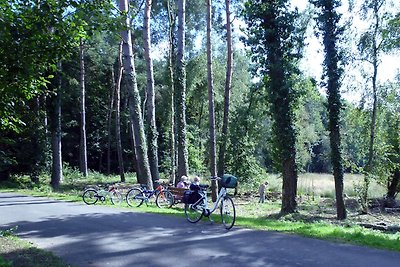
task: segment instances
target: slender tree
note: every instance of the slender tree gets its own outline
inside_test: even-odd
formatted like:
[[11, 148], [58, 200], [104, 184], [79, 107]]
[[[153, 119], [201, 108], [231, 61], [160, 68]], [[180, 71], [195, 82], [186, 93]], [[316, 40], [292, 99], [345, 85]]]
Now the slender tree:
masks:
[[225, 171], [225, 153], [227, 144], [228, 136], [229, 119], [230, 99], [232, 83], [232, 69], [233, 61], [232, 38], [232, 34], [230, 16], [230, 4], [231, 0], [225, 0], [226, 25], [227, 35], [227, 56], [226, 77], [225, 81], [224, 102], [224, 107], [223, 122], [219, 152], [218, 169], [218, 176], [222, 177]]
[[127, 87], [128, 89], [128, 97], [131, 121], [132, 121], [135, 143], [136, 156], [140, 171], [139, 183], [147, 185], [147, 188], [152, 189], [153, 187], [147, 153], [147, 146], [145, 140], [144, 126], [141, 114], [140, 97], [137, 85], [136, 74], [132, 44], [131, 25], [129, 15], [128, 0], [120, 0], [120, 11], [126, 16], [125, 21], [126, 30], [123, 30], [121, 34], [123, 41], [123, 62]]
[[343, 70], [339, 65], [341, 60], [338, 45], [344, 28], [339, 26], [340, 15], [336, 12], [336, 8], [341, 5], [339, 0], [318, 0], [313, 2], [318, 9], [319, 7], [318, 25], [323, 37], [323, 41], [325, 54], [324, 65], [324, 76], [328, 78], [324, 85], [327, 87], [328, 105], [329, 123], [331, 154], [331, 160], [333, 168], [333, 172], [335, 183], [337, 217], [340, 221], [346, 219], [346, 209], [344, 204], [343, 193], [344, 186], [343, 181], [343, 169], [341, 151], [340, 118], [340, 113], [342, 106], [340, 91], [340, 81]]
[[158, 160], [158, 148], [157, 141], [158, 133], [156, 125], [155, 112], [155, 95], [154, 84], [153, 61], [150, 53], [151, 49], [150, 24], [150, 17], [152, 4], [152, 0], [146, 0], [145, 4], [144, 17], [143, 29], [144, 49], [144, 54], [146, 63], [147, 81], [147, 121], [149, 126], [147, 131], [148, 149], [149, 160], [151, 173], [153, 181], [159, 179]]
[[186, 7], [185, 9], [186, 1], [184, 0], [178, 0], [178, 24], [177, 47], [177, 59], [175, 91], [176, 110], [177, 140], [177, 152], [178, 156], [177, 167], [177, 174], [179, 178], [184, 175], [188, 175], [189, 168], [188, 163], [188, 153], [186, 131], [186, 74], [185, 51], [185, 17]]
[[117, 150], [118, 162], [120, 177], [121, 182], [125, 182], [125, 176], [123, 154], [121, 136], [121, 128], [120, 109], [120, 105], [121, 85], [123, 72], [122, 59], [122, 49], [123, 43], [121, 42], [119, 47], [118, 62], [118, 70], [117, 79], [115, 85], [115, 123]]
[[174, 49], [174, 32], [176, 17], [173, 11], [173, 4], [171, 0], [167, 0], [168, 22], [168, 39], [169, 43], [168, 48], [169, 46], [168, 53], [168, 61], [169, 77], [170, 93], [171, 114], [170, 118], [171, 120], [170, 137], [170, 143], [171, 171], [170, 176], [171, 174], [170, 182], [175, 185], [177, 183], [176, 174], [176, 166], [175, 131], [175, 112], [174, 95], [175, 91], [174, 82], [174, 69], [173, 65]]
[[372, 90], [371, 94], [372, 98], [372, 103], [371, 118], [370, 131], [369, 146], [367, 158], [367, 162], [365, 167], [363, 191], [361, 197], [361, 204], [364, 213], [368, 213], [368, 194], [371, 175], [374, 168], [375, 140], [378, 106], [378, 91], [377, 80], [379, 65], [379, 59], [383, 48], [382, 47], [383, 41], [381, 37], [382, 18], [381, 11], [387, 0], [365, 0], [362, 6], [363, 13], [366, 14], [372, 10], [372, 22], [370, 28], [364, 33], [361, 36], [358, 46], [364, 61], [365, 61], [372, 65], [373, 73], [368, 79], [371, 81]]
[[[206, 0], [207, 16], [207, 66], [208, 88], [209, 110], [209, 125], [210, 161], [210, 172], [212, 177], [217, 176], [216, 153], [216, 141], [215, 118], [215, 114], [214, 87], [213, 80], [212, 57], [211, 32], [212, 28], [211, 18], [212, 16], [211, 0]], [[216, 180], [212, 180], [211, 186], [212, 198], [213, 201], [216, 201], [217, 193], [217, 184]]]
[[112, 127], [112, 116], [114, 105], [115, 89], [117, 85], [116, 84], [114, 68], [111, 64], [110, 73], [111, 71], [111, 83], [112, 85], [110, 90], [109, 103], [109, 108], [107, 118], [107, 132], [108, 130], [107, 139], [107, 174], [110, 175], [111, 173], [111, 151], [112, 133], [111, 135]]
[[81, 134], [80, 139], [80, 171], [84, 177], [88, 176], [87, 158], [87, 154], [86, 121], [86, 107], [85, 100], [86, 96], [85, 79], [85, 75], [84, 46], [84, 42], [81, 36], [80, 41], [79, 47], [80, 65], [80, 103], [81, 121], [80, 130]]

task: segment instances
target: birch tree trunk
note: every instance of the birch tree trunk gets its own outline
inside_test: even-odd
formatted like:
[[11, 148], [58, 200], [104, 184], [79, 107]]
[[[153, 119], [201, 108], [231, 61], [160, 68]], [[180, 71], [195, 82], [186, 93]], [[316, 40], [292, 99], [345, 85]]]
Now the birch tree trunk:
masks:
[[231, 26], [230, 15], [230, 0], [225, 0], [226, 21], [227, 37], [227, 59], [226, 78], [225, 82], [224, 103], [224, 107], [223, 124], [220, 144], [218, 166], [218, 176], [221, 177], [225, 174], [225, 155], [227, 143], [229, 122], [230, 97], [231, 93], [232, 81], [232, 67], [233, 61], [232, 38]]
[[378, 100], [377, 93], [377, 78], [379, 63], [379, 49], [378, 40], [380, 33], [380, 19], [379, 12], [385, 1], [386, 0], [375, 0], [370, 4], [372, 5], [374, 22], [373, 25], [373, 32], [371, 38], [371, 63], [373, 68], [372, 83], [372, 96], [373, 100], [372, 105], [371, 119], [370, 132], [369, 148], [368, 153], [368, 160], [365, 169], [363, 191], [361, 202], [363, 213], [368, 213], [368, 195], [370, 180], [371, 173], [374, 167], [375, 135], [377, 115]]
[[85, 94], [86, 96], [85, 87], [85, 74], [84, 51], [84, 43], [81, 37], [80, 39], [80, 50], [79, 48], [80, 56], [80, 90], [81, 88], [80, 97], [80, 107], [81, 117], [80, 134], [81, 132], [80, 139], [80, 171], [84, 177], [88, 177], [87, 158], [87, 151], [86, 124], [85, 101]]
[[120, 100], [121, 84], [123, 72], [122, 59], [122, 49], [123, 43], [121, 42], [119, 47], [118, 68], [117, 82], [116, 83], [115, 92], [116, 100], [115, 98], [116, 103], [115, 114], [115, 124], [117, 149], [118, 161], [119, 170], [120, 176], [120, 181], [125, 183], [124, 167], [123, 152], [122, 148], [121, 135], [121, 130], [120, 109]]
[[[123, 43], [123, 62], [128, 91], [128, 95], [130, 111], [130, 115], [133, 127], [135, 142], [135, 148], [137, 161], [139, 166], [141, 175], [138, 182], [142, 184], [146, 184], [148, 189], [152, 190], [153, 187], [147, 154], [147, 147], [146, 145], [143, 121], [141, 116], [140, 97], [137, 85], [132, 44], [131, 28], [129, 15], [126, 15], [125, 24], [127, 29], [121, 32]], [[124, 13], [128, 14], [129, 10], [128, 5], [128, 0], [120, 0], [120, 10]]]
[[58, 83], [56, 91], [56, 97], [54, 102], [54, 106], [52, 124], [52, 165], [51, 184], [52, 188], [56, 190], [58, 189], [63, 180], [62, 165], [62, 159], [61, 136], [61, 94], [62, 90], [61, 69], [61, 63], [58, 63]]
[[172, 11], [172, 4], [170, 0], [168, 0], [167, 5], [169, 24], [169, 46], [168, 59], [169, 77], [170, 81], [171, 99], [171, 115], [170, 142], [171, 171], [170, 174], [171, 175], [170, 182], [174, 185], [176, 185], [176, 163], [175, 134], [175, 109], [174, 92], [175, 94], [174, 85], [173, 57], [174, 51], [173, 31], [175, 23], [174, 15]]
[[159, 179], [158, 160], [158, 149], [157, 140], [158, 134], [156, 125], [155, 112], [155, 92], [154, 85], [153, 62], [150, 54], [151, 48], [150, 25], [150, 16], [152, 4], [152, 0], [146, 0], [145, 6], [144, 17], [143, 33], [144, 45], [144, 55], [146, 63], [147, 79], [147, 121], [149, 125], [147, 133], [147, 138], [149, 146], [148, 149], [148, 153], [150, 168], [151, 173], [153, 181]]
[[177, 147], [178, 158], [177, 166], [178, 164], [177, 172], [178, 178], [184, 175], [187, 176], [189, 167], [188, 164], [188, 153], [186, 135], [186, 85], [185, 40], [185, 0], [178, 0], [178, 19], [177, 58], [176, 85], [175, 89], [176, 95], [175, 99], [176, 101], [176, 112], [177, 118], [176, 122], [177, 128]]
[[[211, 31], [211, 0], [206, 0], [207, 14], [207, 61], [208, 87], [209, 109], [209, 123], [210, 145], [210, 172], [212, 177], [215, 177], [217, 175], [216, 156], [216, 142], [215, 119], [215, 113], [214, 92], [213, 81], [212, 58]], [[211, 183], [211, 187], [212, 201], [214, 202], [216, 201], [217, 193], [217, 181], [213, 179]]]

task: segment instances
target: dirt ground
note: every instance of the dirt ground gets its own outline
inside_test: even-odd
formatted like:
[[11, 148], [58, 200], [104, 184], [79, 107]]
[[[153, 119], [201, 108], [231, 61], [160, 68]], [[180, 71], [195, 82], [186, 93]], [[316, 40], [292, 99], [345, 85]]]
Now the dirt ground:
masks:
[[[362, 213], [360, 205], [356, 198], [345, 197], [345, 204], [347, 212], [347, 219], [343, 221], [336, 220], [336, 209], [335, 200], [330, 198], [313, 198], [309, 196], [297, 198], [298, 208], [298, 213], [292, 215], [288, 218], [282, 218], [284, 219], [308, 222], [324, 222], [343, 225], [357, 225], [386, 232], [396, 232], [400, 231], [400, 204], [397, 200], [397, 205], [393, 208], [383, 208], [382, 199], [370, 199], [369, 204], [369, 209], [367, 214]], [[267, 194], [267, 198], [264, 205], [258, 203], [259, 197], [255, 194], [240, 194], [235, 197], [235, 203], [238, 207], [237, 212], [239, 216], [244, 216], [250, 214], [262, 216], [269, 218], [280, 218], [281, 215], [279, 214], [281, 201], [279, 193], [271, 193]], [[251, 205], [248, 203], [254, 203]]]

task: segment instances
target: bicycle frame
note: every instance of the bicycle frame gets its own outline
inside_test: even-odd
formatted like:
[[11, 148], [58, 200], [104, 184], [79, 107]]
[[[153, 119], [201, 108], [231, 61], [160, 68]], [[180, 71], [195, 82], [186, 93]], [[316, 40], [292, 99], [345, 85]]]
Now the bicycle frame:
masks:
[[192, 205], [195, 206], [199, 205], [199, 207], [205, 210], [207, 210], [208, 215], [212, 214], [218, 207], [219, 203], [222, 198], [226, 196], [227, 190], [225, 187], [222, 187], [219, 193], [215, 202], [213, 202], [214, 206], [210, 210], [208, 207], [208, 203], [207, 192], [203, 191], [204, 190], [200, 191], [200, 194], [202, 194], [202, 196], [197, 202]]

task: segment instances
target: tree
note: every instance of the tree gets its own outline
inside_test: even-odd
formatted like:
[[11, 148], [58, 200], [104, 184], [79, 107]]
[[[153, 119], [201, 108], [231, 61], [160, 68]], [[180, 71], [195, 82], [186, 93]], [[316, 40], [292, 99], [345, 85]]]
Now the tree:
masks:
[[119, 47], [118, 64], [118, 69], [117, 80], [115, 84], [115, 124], [116, 138], [117, 148], [118, 162], [120, 177], [121, 182], [125, 182], [124, 165], [122, 145], [121, 136], [121, 128], [120, 107], [121, 98], [120, 100], [121, 91], [121, 83], [123, 74], [122, 57], [122, 49], [123, 43], [121, 42]]
[[370, 179], [370, 176], [374, 167], [374, 150], [378, 102], [378, 92], [377, 79], [379, 64], [379, 60], [382, 49], [383, 39], [381, 38], [382, 22], [382, 18], [380, 13], [386, 1], [387, 0], [365, 0], [362, 7], [362, 10], [365, 15], [372, 9], [373, 22], [368, 30], [361, 35], [358, 46], [364, 61], [365, 61], [372, 65], [372, 77], [370, 77], [371, 81], [372, 90], [371, 94], [372, 98], [372, 105], [371, 116], [370, 133], [368, 155], [368, 160], [365, 169], [363, 192], [361, 199], [361, 203], [364, 213], [368, 212], [368, 206], [367, 202]]
[[144, 127], [141, 115], [140, 96], [137, 86], [136, 75], [132, 45], [132, 41], [130, 19], [128, 15], [129, 9], [127, 0], [120, 0], [119, 6], [122, 13], [125, 17], [125, 25], [126, 29], [121, 32], [123, 43], [123, 54], [124, 58], [123, 62], [125, 73], [126, 83], [128, 88], [128, 92], [130, 115], [133, 126], [135, 143], [136, 156], [141, 175], [138, 182], [142, 184], [146, 184], [148, 189], [152, 190], [153, 187], [147, 154], [147, 148], [145, 140]]
[[81, 91], [80, 100], [81, 122], [80, 153], [80, 171], [86, 178], [88, 174], [87, 161], [87, 153], [86, 130], [86, 114], [85, 107], [86, 109], [85, 100], [85, 94], [86, 96], [85, 87], [85, 73], [84, 50], [84, 43], [82, 38], [79, 38], [80, 43], [79, 45], [80, 67], [80, 83]]
[[176, 162], [175, 129], [175, 105], [174, 96], [175, 92], [174, 79], [174, 68], [173, 64], [174, 50], [174, 34], [173, 34], [175, 26], [176, 17], [173, 11], [173, 4], [171, 0], [167, 0], [168, 24], [168, 71], [169, 77], [170, 95], [171, 113], [170, 117], [171, 123], [169, 134], [170, 138], [170, 147], [171, 169], [170, 173], [171, 177], [171, 183], [175, 185], [177, 183], [176, 174]]
[[[212, 26], [211, 19], [211, 0], [206, 0], [207, 13], [207, 66], [208, 88], [209, 110], [209, 128], [210, 160], [210, 170], [212, 178], [217, 176], [216, 153], [216, 141], [215, 118], [215, 114], [214, 91], [213, 79], [212, 60], [212, 56], [211, 33]], [[212, 200], [216, 202], [217, 194], [217, 184], [216, 180], [212, 180], [211, 186], [212, 194]]]
[[338, 44], [340, 40], [340, 36], [343, 32], [343, 28], [338, 25], [341, 16], [334, 10], [340, 5], [340, 1], [334, 0], [318, 0], [313, 2], [316, 7], [320, 9], [319, 11], [318, 20], [319, 30], [322, 32], [325, 55], [324, 64], [324, 76], [327, 77], [327, 81], [323, 85], [327, 87], [328, 103], [329, 127], [330, 134], [331, 158], [335, 183], [336, 204], [337, 212], [337, 217], [340, 221], [346, 219], [346, 211], [343, 196], [343, 190], [344, 186], [343, 181], [343, 169], [341, 151], [340, 118], [340, 111], [342, 107], [340, 92], [340, 80], [343, 72], [339, 65], [341, 59]]
[[219, 152], [218, 169], [218, 176], [222, 177], [225, 171], [225, 154], [227, 143], [228, 138], [229, 116], [230, 99], [232, 83], [232, 70], [233, 60], [232, 39], [232, 35], [230, 13], [230, 0], [225, 0], [226, 25], [227, 37], [226, 36], [227, 50], [227, 62], [226, 71], [224, 101], [224, 107], [223, 122]]
[[302, 42], [302, 33], [296, 26], [297, 11], [289, 11], [289, 1], [283, 0], [263, 1], [260, 0], [256, 1], [246, 1], [244, 14], [248, 25], [248, 41], [253, 55], [252, 59], [258, 63], [259, 72], [263, 75], [263, 82], [268, 94], [268, 99], [273, 120], [273, 139], [275, 151], [274, 159], [278, 169], [282, 173], [283, 179], [281, 213], [292, 213], [296, 211], [297, 207], [296, 197], [297, 185], [296, 148], [295, 150], [296, 132], [294, 125], [294, 109], [296, 97], [294, 90], [293, 74], [298, 73], [296, 66], [297, 59], [301, 57], [297, 51], [301, 52]]
[[155, 111], [155, 96], [154, 85], [153, 62], [150, 54], [151, 48], [150, 25], [150, 17], [152, 2], [152, 0], [146, 0], [145, 4], [144, 17], [143, 29], [144, 49], [144, 55], [146, 63], [147, 81], [147, 121], [149, 125], [147, 133], [149, 147], [148, 151], [150, 167], [152, 178], [153, 181], [159, 179], [158, 162], [158, 151], [157, 138], [158, 134], [156, 126]]
[[60, 61], [58, 64], [58, 77], [57, 81], [58, 83], [54, 85], [56, 89], [55, 90], [55, 97], [53, 97], [53, 110], [52, 114], [51, 123], [52, 144], [51, 149], [52, 147], [52, 159], [51, 184], [52, 188], [57, 190], [62, 182], [63, 181], [62, 162], [61, 137], [62, 139], [61, 124], [61, 113], [62, 91], [62, 86], [61, 69], [62, 65]]
[[177, 152], [178, 156], [177, 167], [177, 174], [179, 178], [184, 175], [187, 176], [189, 171], [188, 160], [188, 155], [186, 135], [186, 74], [185, 65], [186, 67], [185, 58], [185, 10], [186, 0], [178, 0], [178, 25], [177, 48], [177, 66], [175, 80], [176, 78], [175, 89], [176, 112], [177, 138]]

